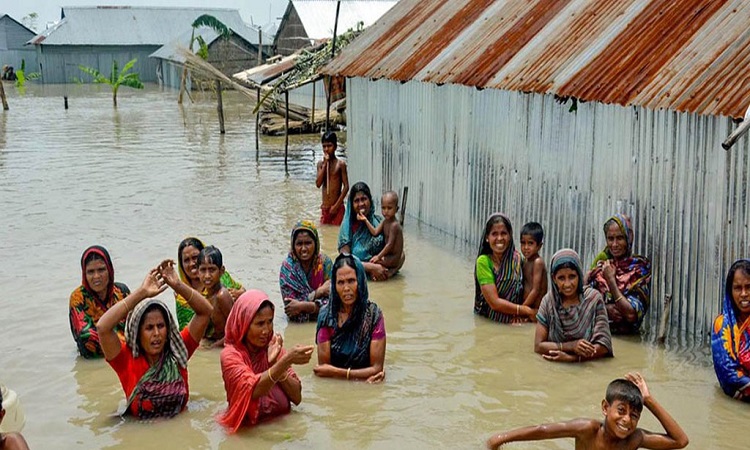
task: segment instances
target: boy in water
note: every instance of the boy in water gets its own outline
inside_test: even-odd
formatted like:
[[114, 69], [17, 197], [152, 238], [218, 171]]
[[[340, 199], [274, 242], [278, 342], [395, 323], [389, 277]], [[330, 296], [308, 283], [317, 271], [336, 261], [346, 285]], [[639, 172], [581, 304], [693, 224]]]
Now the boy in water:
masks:
[[385, 245], [382, 251], [378, 254], [371, 258], [370, 262], [378, 264], [388, 269], [397, 269], [400, 267], [403, 250], [403, 234], [401, 226], [399, 222], [395, 217], [399, 209], [398, 203], [399, 201], [398, 194], [393, 191], [387, 191], [382, 195], [381, 202], [381, 209], [384, 219], [377, 227], [373, 227], [366, 216], [358, 212], [357, 215], [358, 220], [365, 222], [372, 236], [377, 236], [384, 233]]
[[204, 294], [214, 308], [210, 318], [210, 322], [204, 334], [206, 344], [214, 348], [224, 348], [226, 321], [233, 305], [234, 301], [228, 289], [221, 284], [221, 277], [224, 273], [223, 257], [219, 249], [214, 246], [208, 246], [199, 252], [198, 261], [198, 270], [200, 278], [204, 285]]
[[341, 225], [344, 215], [344, 208], [343, 203], [346, 198], [349, 188], [347, 166], [345, 162], [337, 159], [335, 153], [337, 146], [337, 135], [333, 132], [328, 132], [323, 135], [321, 140], [324, 153], [323, 160], [318, 163], [317, 168], [316, 187], [322, 188], [322, 196], [321, 213], [320, 224]]
[[523, 226], [520, 236], [521, 251], [525, 258], [523, 269], [524, 291], [524, 300], [523, 304], [534, 309], [538, 309], [542, 299], [548, 291], [546, 266], [544, 260], [538, 255], [543, 243], [544, 232], [542, 226], [536, 222], [529, 222]]
[[[496, 449], [510, 442], [553, 439], [560, 438], [575, 438], [575, 450], [592, 449], [635, 449], [639, 448], [658, 449], [680, 449], [688, 446], [688, 436], [669, 414], [651, 395], [645, 381], [640, 373], [628, 373], [624, 379], [617, 379], [610, 383], [606, 392], [606, 398], [602, 402], [604, 421], [589, 419], [577, 419], [565, 422], [546, 424], [521, 428], [505, 432], [492, 436], [487, 443], [488, 448]], [[636, 428], [644, 405], [650, 410], [665, 429], [666, 434], [659, 434]]]
[[[29, 449], [28, 445], [23, 436], [19, 433], [0, 433], [0, 450], [27, 450]], [[3, 404], [2, 389], [0, 389], [0, 423], [1, 425], [6, 412], [2, 404]]]

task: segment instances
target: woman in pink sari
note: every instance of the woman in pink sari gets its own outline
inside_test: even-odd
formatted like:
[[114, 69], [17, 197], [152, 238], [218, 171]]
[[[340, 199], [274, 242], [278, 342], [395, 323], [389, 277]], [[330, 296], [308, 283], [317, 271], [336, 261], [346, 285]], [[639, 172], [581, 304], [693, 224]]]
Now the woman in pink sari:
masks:
[[292, 403], [299, 404], [301, 400], [301, 383], [291, 366], [309, 363], [314, 347], [297, 345], [288, 352], [283, 349], [283, 341], [280, 335], [273, 333], [274, 306], [265, 293], [258, 290], [249, 290], [239, 297], [233, 307], [226, 322], [225, 333], [225, 346], [221, 354], [221, 365], [228, 403], [228, 409], [219, 415], [218, 422], [227, 428], [229, 432], [234, 433], [243, 425], [252, 426], [262, 421], [290, 412]]

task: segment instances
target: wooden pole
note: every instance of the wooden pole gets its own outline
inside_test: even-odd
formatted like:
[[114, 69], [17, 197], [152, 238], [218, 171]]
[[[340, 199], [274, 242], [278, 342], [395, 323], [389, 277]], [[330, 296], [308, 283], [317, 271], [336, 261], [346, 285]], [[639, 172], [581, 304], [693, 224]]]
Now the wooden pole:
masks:
[[[259, 150], [259, 136], [260, 128], [259, 121], [260, 111], [260, 107], [261, 106], [257, 105], [256, 118], [255, 141], [256, 150]], [[259, 86], [256, 90], [257, 99], [258, 103], [260, 103], [261, 93], [260, 87]]]
[[66, 96], [64, 96], [64, 109], [67, 110], [68, 110], [69, 105], [68, 104], [68, 97]]
[[258, 65], [262, 65], [263, 64], [262, 45], [262, 32], [261, 27], [258, 27], [259, 38], [258, 55]]
[[315, 124], [315, 116], [316, 94], [316, 88], [315, 83], [317, 82], [313, 82], [312, 85], [312, 99], [311, 120], [310, 118], [311, 128], [315, 129], [314, 128]]
[[667, 293], [665, 296], [663, 313], [660, 322], [657, 341], [660, 344], [664, 344], [666, 340], [668, 324], [671, 311], [672, 295]]
[[219, 118], [220, 132], [221, 134], [225, 134], [224, 115], [223, 109], [222, 92], [222, 86], [220, 81], [216, 79], [217, 103], [217, 109]]
[[[329, 75], [328, 86], [326, 113], [325, 131], [328, 132], [330, 129], [330, 114], [331, 96], [332, 84], [333, 76]], [[334, 27], [332, 43], [331, 60], [335, 57], [336, 39], [337, 35], [337, 29], [339, 17], [340, 7], [341, 2], [337, 1], [335, 20]]]
[[289, 138], [289, 92], [287, 89], [285, 92], [285, 160], [284, 158], [285, 164], [285, 170], [287, 167], [288, 154]]
[[400, 213], [400, 224], [403, 226], [405, 218], [405, 214], [408, 197], [408, 186], [405, 186], [403, 189], [401, 204]]
[[0, 99], [2, 100], [3, 110], [5, 110], [5, 111], [9, 110], [9, 105], [8, 105], [6, 96], [4, 88], [4, 84], [1, 80], [0, 83]]

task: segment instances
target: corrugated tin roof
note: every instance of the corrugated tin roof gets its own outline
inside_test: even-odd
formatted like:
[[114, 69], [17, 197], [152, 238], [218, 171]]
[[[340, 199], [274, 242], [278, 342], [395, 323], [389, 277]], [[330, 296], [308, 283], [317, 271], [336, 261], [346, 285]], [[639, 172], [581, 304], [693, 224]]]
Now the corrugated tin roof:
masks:
[[[63, 7], [62, 12], [64, 17], [58, 24], [32, 39], [29, 43], [47, 45], [164, 45], [191, 29], [192, 22], [202, 14], [212, 15], [234, 30], [243, 30], [253, 28], [243, 22], [238, 10], [218, 8], [179, 8], [159, 7], [99, 6], [97, 7]], [[256, 29], [245, 38], [252, 44], [258, 45], [258, 34]], [[272, 37], [266, 37], [271, 42]]]
[[[336, 12], [337, 1], [327, 0], [292, 0], [291, 3], [297, 12], [308, 36], [312, 40], [332, 38]], [[371, 0], [369, 1], [341, 1], [337, 32], [342, 33], [349, 29], [356, 29], [358, 23], [363, 21], [364, 27], [368, 27], [395, 5], [398, 1], [387, 1]]]
[[[185, 60], [184, 56], [180, 53], [179, 48], [188, 48], [190, 43], [191, 36], [193, 36], [193, 30], [186, 30], [177, 38], [166, 44], [150, 55], [148, 57], [164, 59], [182, 64]], [[257, 46], [258, 40], [258, 30], [250, 27], [244, 24], [236, 25], [229, 28], [238, 36], [250, 44]], [[213, 29], [205, 27], [201, 27], [195, 30], [195, 37], [201, 36], [208, 47], [220, 37]], [[264, 34], [263, 41], [264, 54], [268, 55], [270, 52], [270, 47], [273, 43], [272, 38]], [[197, 42], [193, 44], [194, 52], [198, 52], [199, 46]], [[250, 39], [254, 36], [254, 40]]]
[[452, 83], [478, 87], [553, 94], [588, 101], [671, 109], [708, 115], [743, 116], [750, 100], [750, 1], [744, 0], [402, 0], [349, 46], [325, 69], [325, 73], [376, 79], [383, 78], [402, 81], [415, 80], [439, 84]]
[[233, 75], [234, 78], [247, 83], [255, 85], [262, 85], [275, 79], [294, 68], [299, 54], [294, 54], [283, 58], [273, 63], [268, 63], [248, 69]]

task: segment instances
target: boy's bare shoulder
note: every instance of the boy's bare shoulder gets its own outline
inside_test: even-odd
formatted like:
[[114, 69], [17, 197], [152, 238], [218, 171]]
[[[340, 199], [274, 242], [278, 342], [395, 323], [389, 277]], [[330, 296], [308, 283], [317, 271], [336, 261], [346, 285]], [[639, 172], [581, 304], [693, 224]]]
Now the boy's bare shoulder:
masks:
[[544, 261], [541, 256], [540, 256], [535, 259], [534, 258], [533, 265], [534, 271], [540, 270], [542, 273], [546, 273], [546, 265]]
[[388, 224], [389, 230], [392, 232], [396, 232], [400, 233], [402, 232], [402, 228], [400, 222], [395, 219], [391, 222], [393, 223]]
[[28, 450], [29, 448], [27, 443], [24, 437], [19, 433], [5, 433], [0, 435], [0, 449], [5, 450], [5, 449], [12, 450]]

